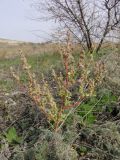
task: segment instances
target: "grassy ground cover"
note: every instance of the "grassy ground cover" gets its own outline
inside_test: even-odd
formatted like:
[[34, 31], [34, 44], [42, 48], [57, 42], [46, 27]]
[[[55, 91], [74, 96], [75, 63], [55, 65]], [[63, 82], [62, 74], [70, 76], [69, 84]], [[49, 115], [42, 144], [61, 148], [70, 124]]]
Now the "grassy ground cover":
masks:
[[[102, 86], [102, 85], [96, 89], [97, 91], [95, 96], [86, 99], [82, 104], [78, 106], [74, 113], [69, 115], [62, 128], [60, 133], [56, 133], [52, 131], [51, 127], [46, 117], [43, 113], [38, 111], [37, 106], [31, 98], [27, 95], [23, 93], [14, 93], [18, 88], [10, 73], [11, 65], [20, 76], [25, 85], [27, 83], [27, 79], [26, 74], [22, 73], [21, 68], [21, 62], [19, 57], [9, 59], [0, 59], [0, 95], [0, 108], [1, 106], [0, 114], [2, 118], [0, 118], [1, 125], [0, 132], [1, 130], [0, 139], [1, 144], [0, 147], [0, 158], [7, 160], [74, 160], [88, 160], [86, 159], [95, 160], [119, 160], [120, 154], [120, 133], [119, 122], [120, 118], [119, 111], [119, 105], [118, 97], [113, 93]], [[53, 89], [55, 84], [51, 76], [51, 69], [61, 70], [63, 69], [60, 55], [56, 52], [52, 54], [47, 53], [27, 56], [28, 63], [31, 65], [31, 69], [36, 75], [38, 82], [40, 82], [41, 74], [44, 73], [46, 78], [50, 84]], [[78, 54], [76, 51], [75, 58], [77, 64]], [[103, 50], [100, 55], [103, 55], [107, 51]], [[100, 56], [95, 55], [97, 60]], [[3, 91], [8, 94], [3, 95]], [[74, 93], [74, 87], [73, 90]]]

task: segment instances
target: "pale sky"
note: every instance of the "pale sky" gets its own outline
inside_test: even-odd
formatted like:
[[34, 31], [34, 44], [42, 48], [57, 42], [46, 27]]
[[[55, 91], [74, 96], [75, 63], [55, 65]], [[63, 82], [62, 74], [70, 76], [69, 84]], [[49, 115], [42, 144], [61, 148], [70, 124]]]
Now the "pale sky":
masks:
[[34, 9], [36, 8], [31, 7], [32, 0], [0, 0], [0, 38], [10, 39], [15, 40], [25, 41], [40, 42], [44, 41], [49, 40], [49, 35], [53, 30], [53, 29], [55, 26], [54, 22], [45, 22], [33, 20], [30, 18], [37, 18], [40, 13], [39, 13]]

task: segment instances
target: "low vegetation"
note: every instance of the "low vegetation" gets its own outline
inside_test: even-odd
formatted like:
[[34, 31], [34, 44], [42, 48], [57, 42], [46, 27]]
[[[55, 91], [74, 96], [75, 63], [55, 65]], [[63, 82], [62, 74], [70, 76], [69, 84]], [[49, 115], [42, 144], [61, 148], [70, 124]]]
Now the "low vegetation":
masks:
[[101, 160], [119, 160], [120, 154], [120, 137], [119, 118], [120, 120], [119, 110], [120, 104], [118, 95], [105, 88], [103, 84], [105, 72], [105, 66], [100, 57], [96, 56], [96, 53], [74, 52], [74, 48], [71, 41], [70, 35], [68, 32], [66, 45], [60, 46], [59, 52], [55, 52], [52, 54], [46, 53], [48, 54], [33, 55], [27, 56], [22, 52], [20, 50], [20, 56], [10, 60], [2, 59], [0, 61], [0, 69], [2, 70], [0, 83], [1, 88], [0, 97], [1, 116], [0, 121], [1, 124], [0, 129], [1, 130], [0, 139], [1, 143], [0, 148], [1, 153], [0, 155], [0, 159], [5, 160], [63, 160], [85, 160], [89, 159], [94, 160], [100, 159]]

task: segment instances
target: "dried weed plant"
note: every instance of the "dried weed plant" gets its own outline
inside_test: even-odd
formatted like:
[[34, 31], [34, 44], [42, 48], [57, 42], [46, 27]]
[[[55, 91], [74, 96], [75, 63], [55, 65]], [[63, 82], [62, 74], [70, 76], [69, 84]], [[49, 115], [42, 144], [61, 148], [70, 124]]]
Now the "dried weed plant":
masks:
[[[61, 98], [61, 103], [57, 103], [54, 97], [50, 87], [47, 81], [45, 79], [43, 74], [42, 77], [42, 85], [38, 83], [35, 74], [31, 72], [31, 66], [29, 65], [25, 56], [21, 51], [20, 53], [21, 59], [23, 72], [25, 72], [28, 78], [27, 91], [29, 95], [34, 101], [36, 103], [40, 110], [44, 112], [49, 121], [52, 126], [54, 131], [59, 131], [59, 130], [62, 126], [67, 118], [73, 111], [73, 109], [75, 109], [88, 97], [95, 96], [95, 91], [97, 86], [102, 82], [103, 76], [104, 64], [99, 62], [95, 62], [93, 56], [90, 52], [89, 57], [86, 57], [86, 53], [82, 52], [80, 54], [79, 61], [78, 65], [74, 58], [72, 54], [73, 51], [72, 46], [71, 36], [69, 32], [67, 34], [67, 43], [60, 49], [61, 55], [62, 60], [64, 68], [64, 74], [62, 73], [57, 74], [55, 70], [52, 71], [53, 76], [55, 81], [57, 85], [57, 90], [60, 100]], [[18, 75], [15, 73], [13, 68], [11, 66], [11, 72], [13, 77], [17, 80], [18, 84], [22, 86], [23, 85], [20, 79], [20, 75]], [[78, 96], [76, 101], [72, 99], [73, 92], [69, 89], [75, 86], [77, 83], [77, 92]]]

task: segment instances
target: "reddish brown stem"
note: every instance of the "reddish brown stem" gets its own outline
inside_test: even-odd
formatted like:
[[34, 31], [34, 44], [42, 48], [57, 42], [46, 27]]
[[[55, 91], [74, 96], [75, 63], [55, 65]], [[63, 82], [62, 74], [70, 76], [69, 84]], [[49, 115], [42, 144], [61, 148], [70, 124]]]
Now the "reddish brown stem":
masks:
[[80, 105], [83, 101], [85, 99], [81, 99], [81, 100], [74, 103], [70, 105], [66, 106], [63, 107], [63, 110], [67, 110], [72, 108], [76, 108], [75, 107]]
[[69, 72], [68, 65], [68, 57], [66, 55], [64, 58], [65, 73], [66, 74], [65, 77], [65, 81], [66, 85], [65, 83], [67, 89], [68, 86], [68, 80], [69, 82], [68, 73]]

